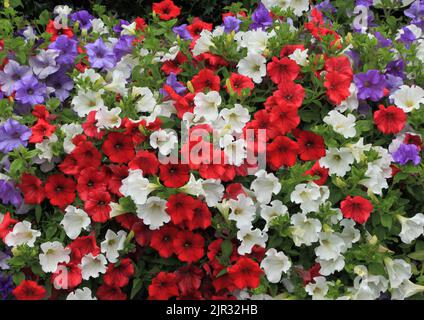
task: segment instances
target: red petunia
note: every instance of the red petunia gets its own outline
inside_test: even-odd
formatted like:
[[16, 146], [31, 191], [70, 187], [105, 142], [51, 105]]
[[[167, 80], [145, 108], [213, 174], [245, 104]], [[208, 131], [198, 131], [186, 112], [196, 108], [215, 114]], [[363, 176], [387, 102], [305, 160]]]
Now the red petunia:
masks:
[[62, 28], [58, 29], [55, 27], [55, 23], [54, 20], [49, 20], [49, 21], [46, 27], [46, 32], [50, 34], [51, 34], [51, 36], [50, 41], [53, 42], [61, 35], [65, 35], [69, 38], [73, 38], [74, 36], [72, 29], [68, 28]]
[[150, 246], [157, 251], [162, 258], [167, 258], [171, 257], [174, 253], [173, 242], [176, 237], [178, 233], [178, 229], [170, 224], [164, 226], [158, 230], [152, 231], [150, 242]]
[[167, 202], [167, 211], [171, 217], [172, 222], [177, 225], [181, 223], [186, 220], [190, 221], [193, 217], [196, 206], [197, 205], [195, 199], [192, 197], [183, 193], [178, 193], [180, 194], [175, 194], [170, 196]]
[[99, 222], [103, 223], [107, 221], [110, 217], [111, 207], [110, 208], [111, 197], [109, 193], [105, 191], [96, 190], [88, 194], [88, 198], [84, 205], [84, 209], [94, 222]]
[[104, 167], [104, 171], [107, 177], [107, 182], [106, 180], [108, 190], [113, 194], [120, 196], [122, 196], [122, 195], [119, 190], [121, 188], [123, 180], [128, 177], [128, 173], [129, 171], [127, 166], [123, 165], [117, 165], [113, 164], [106, 167]]
[[173, 2], [172, 0], [164, 0], [158, 3], [153, 3], [153, 12], [158, 15], [161, 20], [170, 20], [179, 16], [181, 12], [181, 11], [180, 7], [176, 6]]
[[277, 170], [284, 165], [289, 167], [293, 166], [296, 162], [297, 155], [299, 150], [298, 144], [285, 136], [278, 137], [271, 143], [267, 147], [267, 161], [273, 170]]
[[201, 92], [205, 90], [212, 91], [219, 91], [220, 89], [220, 79], [212, 70], [208, 69], [203, 69], [195, 76], [194, 76], [191, 82], [196, 93], [197, 92]]
[[346, 56], [340, 56], [338, 57], [332, 57], [328, 58], [325, 62], [325, 70], [329, 73], [335, 73], [342, 74], [348, 76], [352, 80], [353, 76], [353, 72], [350, 61], [349, 60]]
[[226, 191], [223, 198], [226, 199], [232, 199], [237, 200], [239, 194], [240, 195], [241, 194], [247, 196], [242, 184], [240, 183], [231, 183], [226, 187]]
[[382, 105], [380, 105], [379, 110], [374, 113], [374, 121], [379, 131], [380, 131], [384, 134], [395, 134], [400, 132], [404, 127], [407, 120], [407, 115], [403, 110], [392, 105], [386, 108]]
[[297, 109], [284, 104], [280, 104], [270, 112], [270, 121], [274, 123], [279, 130], [280, 135], [288, 133], [297, 127], [300, 123], [300, 118]]
[[230, 65], [228, 64], [230, 63], [221, 56], [213, 54], [209, 52], [208, 52], [195, 56], [194, 59], [198, 62], [202, 62], [205, 68], [215, 71], [218, 71], [221, 67]]
[[278, 104], [284, 104], [290, 107], [294, 108], [298, 108], [302, 105], [305, 94], [304, 88], [299, 84], [292, 82], [285, 82], [287, 83], [280, 84], [277, 90], [273, 94], [275, 97]]
[[86, 141], [78, 144], [76, 148], [72, 151], [71, 155], [73, 156], [77, 163], [79, 170], [89, 167], [99, 167], [101, 164], [102, 155], [92, 143], [88, 141]]
[[296, 49], [299, 49], [303, 51], [305, 49], [303, 44], [297, 44], [295, 45], [286, 45], [281, 49], [280, 53], [280, 57], [287, 57], [292, 54], [293, 54]]
[[132, 262], [129, 258], [121, 259], [119, 265], [115, 264], [109, 264], [106, 272], [103, 278], [105, 284], [112, 287], [122, 287], [126, 286], [129, 282], [129, 278], [133, 276], [135, 271], [134, 266]]
[[344, 200], [342, 201], [340, 207], [344, 217], [353, 219], [357, 223], [363, 224], [367, 221], [370, 216], [371, 212], [373, 211], [373, 207], [372, 203], [368, 200], [360, 196], [353, 197], [349, 196]]
[[[134, 233], [137, 244], [143, 247], [148, 245], [151, 239], [153, 231], [149, 229], [149, 227], [145, 225], [141, 222], [141, 219], [138, 219], [139, 221], [133, 224], [132, 228], [131, 229]], [[121, 217], [126, 215], [122, 215], [118, 217], [117, 218]], [[164, 226], [164, 227], [159, 230], [161, 230], [167, 226]], [[133, 215], [128, 215], [131, 216], [135, 216]]]
[[204, 247], [205, 241], [203, 237], [199, 234], [187, 231], [180, 231], [177, 236], [173, 241], [174, 250], [177, 255], [178, 259], [183, 262], [192, 263], [196, 262], [204, 256]]
[[21, 183], [18, 185], [24, 195], [24, 199], [26, 204], [36, 205], [41, 203], [45, 198], [45, 191], [43, 186], [43, 182], [35, 176], [27, 173], [24, 173], [21, 178]]
[[9, 212], [7, 212], [4, 216], [0, 224], [0, 237], [4, 242], [5, 237], [7, 236], [9, 232], [11, 232], [14, 226], [18, 221], [11, 218], [11, 216]]
[[126, 163], [131, 160], [132, 160], [135, 155], [134, 145], [131, 137], [119, 132], [111, 132], [107, 137], [102, 146], [102, 150], [105, 155], [109, 157], [110, 161], [117, 163]]
[[177, 277], [177, 283], [180, 290], [183, 295], [188, 294], [199, 289], [202, 283], [202, 278], [204, 273], [203, 270], [196, 266], [191, 264], [182, 267], [178, 269], [175, 273]]
[[278, 57], [273, 57], [271, 62], [267, 65], [267, 71], [272, 81], [277, 84], [282, 84], [286, 82], [290, 82], [295, 80], [298, 76], [300, 72], [300, 68], [295, 61], [285, 57], [281, 59], [276, 58]]
[[326, 94], [330, 102], [336, 105], [338, 105], [343, 101], [347, 99], [350, 95], [350, 86], [352, 79], [349, 75], [340, 74], [336, 72], [331, 72], [326, 74], [325, 79], [324, 85], [327, 90]]
[[[248, 90], [245, 89], [249, 89], [248, 94], [249, 96], [254, 88], [254, 84], [251, 78], [240, 74], [234, 73], [232, 73], [229, 79], [230, 86], [232, 91], [236, 93], [238, 94], [236, 95], [242, 96], [243, 92]], [[229, 88], [227, 86], [227, 92], [229, 92]]]
[[178, 296], [179, 292], [177, 285], [177, 277], [175, 274], [166, 272], [159, 272], [156, 276], [152, 281], [148, 288], [149, 298], [151, 300], [167, 300], [172, 297]]
[[122, 300], [126, 300], [127, 298], [126, 294], [122, 292], [122, 291], [119, 287], [115, 287], [109, 286], [106, 284], [102, 284], [98, 289], [96, 293], [96, 295], [99, 299], [100, 300], [114, 300], [118, 301]]
[[69, 175], [77, 175], [80, 171], [77, 160], [73, 154], [68, 154], [64, 159], [58, 166], [58, 167], [64, 174]]
[[190, 169], [188, 165], [184, 164], [170, 164], [165, 164], [167, 165], [161, 164], [159, 168], [160, 173], [159, 174], [160, 179], [166, 187], [171, 188], [179, 188], [185, 185], [189, 180]]
[[82, 170], [78, 178], [77, 185], [77, 190], [82, 201], [87, 201], [90, 192], [97, 191], [106, 191], [107, 181], [103, 172], [98, 170], [98, 169], [93, 167]]
[[312, 132], [306, 131], [295, 131], [294, 134], [297, 140], [299, 148], [299, 155], [300, 159], [304, 161], [317, 160], [326, 155], [324, 140], [323, 137]]
[[73, 179], [69, 178], [62, 174], [56, 174], [48, 177], [45, 186], [46, 197], [49, 199], [51, 204], [60, 208], [64, 208], [68, 205], [72, 204], [75, 199], [76, 195], [75, 191], [76, 185]]
[[29, 140], [30, 143], [40, 143], [42, 142], [44, 138], [48, 138], [55, 132], [56, 128], [56, 126], [50, 124], [50, 123], [43, 119], [39, 119], [37, 122], [31, 129], [32, 134]]
[[200, 33], [204, 30], [212, 31], [213, 25], [213, 24], [202, 21], [200, 18], [196, 17], [192, 20], [192, 21], [190, 25], [187, 26], [187, 29], [192, 37], [195, 39], [197, 39], [200, 35]]
[[72, 241], [68, 246], [71, 250], [71, 263], [78, 264], [80, 263], [82, 258], [86, 255], [91, 253], [93, 256], [97, 256], [100, 252], [100, 249], [97, 244], [94, 234], [90, 234], [89, 236], [81, 236]]
[[44, 287], [39, 285], [34, 281], [28, 280], [24, 280], [14, 289], [12, 293], [16, 298], [18, 300], [41, 300], [45, 298], [47, 293]]
[[51, 282], [56, 289], [62, 289], [66, 290], [76, 288], [82, 281], [82, 274], [81, 270], [78, 265], [73, 263], [63, 264], [59, 265], [57, 271], [53, 273], [51, 278]]
[[168, 60], [163, 63], [161, 69], [166, 75], [173, 73], [177, 75], [184, 71], [183, 70], [182, 65], [188, 60], [186, 56], [180, 51], [174, 60]]
[[245, 257], [240, 257], [234, 265], [228, 268], [228, 273], [232, 281], [237, 288], [241, 290], [242, 289], [249, 288], [253, 289], [258, 287], [260, 283], [260, 278], [263, 273], [258, 263], [249, 258]]
[[156, 175], [158, 171], [159, 167], [159, 162], [155, 153], [147, 151], [141, 150], [143, 151], [138, 151], [135, 157], [130, 161], [128, 165], [130, 169], [135, 170], [139, 169], [143, 171], [143, 175], [145, 176], [152, 175]]
[[103, 135], [104, 135], [104, 131], [99, 131], [96, 125], [97, 122], [96, 117], [96, 111], [92, 111], [86, 116], [86, 120], [82, 125], [83, 130], [84, 128], [84, 134], [91, 138], [94, 138], [99, 140], [102, 139]]
[[305, 171], [304, 175], [317, 176], [318, 176], [318, 178], [312, 181], [316, 184], [319, 185], [324, 185], [329, 175], [329, 169], [320, 166], [319, 161], [317, 161], [312, 167], [310, 170]]
[[185, 223], [187, 227], [190, 231], [192, 231], [196, 229], [204, 229], [208, 228], [211, 224], [211, 213], [208, 207], [205, 203], [200, 200], [195, 199], [195, 203], [196, 205], [193, 211], [193, 215], [192, 219], [186, 220], [185, 219]]

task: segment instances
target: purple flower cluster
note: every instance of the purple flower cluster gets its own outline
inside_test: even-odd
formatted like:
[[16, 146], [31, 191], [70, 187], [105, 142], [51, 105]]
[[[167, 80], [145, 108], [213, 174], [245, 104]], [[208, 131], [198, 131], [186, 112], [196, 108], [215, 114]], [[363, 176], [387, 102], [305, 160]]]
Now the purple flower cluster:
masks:
[[5, 301], [12, 292], [14, 288], [14, 283], [13, 285], [12, 277], [8, 275], [0, 273], [0, 298]]
[[359, 73], [354, 76], [354, 82], [358, 89], [358, 98], [364, 100], [369, 99], [372, 101], [379, 101], [384, 95], [384, 90], [386, 86], [386, 81], [384, 75], [380, 74], [379, 70], [369, 70], [365, 73]]
[[13, 119], [8, 119], [5, 123], [0, 126], [0, 152], [7, 153], [17, 148], [22, 145], [22, 146], [26, 147], [29, 139], [32, 133], [30, 129], [24, 125], [22, 125], [17, 121]]
[[273, 25], [273, 20], [269, 12], [264, 5], [260, 2], [259, 6], [256, 8], [252, 15], [252, 19], [253, 23], [248, 27], [252, 30], [255, 30], [261, 28], [261, 29], [265, 29]]
[[416, 166], [420, 164], [421, 160], [418, 147], [414, 144], [401, 144], [399, 148], [394, 152], [392, 153], [392, 157], [394, 161], [402, 165], [406, 165], [409, 162], [411, 162]]
[[0, 180], [0, 200], [3, 205], [12, 205], [18, 209], [21, 205], [23, 200], [22, 197], [21, 193], [17, 190], [13, 182], [4, 180]]

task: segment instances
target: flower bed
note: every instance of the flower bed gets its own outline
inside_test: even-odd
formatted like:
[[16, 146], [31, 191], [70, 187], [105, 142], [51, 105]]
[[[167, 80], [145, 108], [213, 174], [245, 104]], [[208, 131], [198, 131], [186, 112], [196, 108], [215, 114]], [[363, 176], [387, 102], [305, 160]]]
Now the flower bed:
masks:
[[127, 21], [106, 15], [105, 8], [96, 5], [96, 12], [76, 11], [63, 5], [33, 21], [27, 21], [13, 8], [20, 3], [6, 1], [0, 20], [0, 213], [0, 296], [4, 299], [90, 299], [113, 300], [138, 299], [396, 299], [423, 298], [424, 222], [424, 186], [422, 157], [424, 125], [424, 71], [424, 1], [358, 1], [354, 15], [347, 21], [345, 5], [327, 0], [313, 5], [304, 0], [283, 2], [267, 0], [248, 10], [236, 2], [222, 11], [222, 23], [215, 26], [196, 17], [188, 22], [177, 21], [182, 9], [170, 0], [153, 3], [152, 16]]

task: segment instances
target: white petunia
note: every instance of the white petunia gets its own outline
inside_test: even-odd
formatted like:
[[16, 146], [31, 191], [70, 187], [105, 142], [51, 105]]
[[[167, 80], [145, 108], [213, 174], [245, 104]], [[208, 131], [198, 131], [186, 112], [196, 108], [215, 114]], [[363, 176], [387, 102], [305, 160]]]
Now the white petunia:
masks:
[[110, 129], [119, 128], [121, 125], [122, 121], [119, 115], [122, 111], [121, 108], [117, 107], [110, 110], [106, 108], [102, 108], [96, 113], [95, 118], [97, 121], [96, 125], [98, 129]]
[[403, 300], [413, 296], [419, 293], [420, 293], [424, 292], [424, 286], [422, 285], [415, 284], [409, 280], [404, 280], [399, 287], [392, 289], [391, 292], [391, 296], [392, 300]]
[[408, 244], [412, 243], [415, 239], [424, 234], [424, 214], [418, 212], [414, 217], [408, 218], [398, 215], [397, 217], [401, 225], [401, 231], [399, 234], [402, 242]]
[[100, 274], [104, 274], [105, 273], [107, 269], [106, 264], [107, 266], [107, 261], [105, 256], [102, 254], [98, 254], [97, 256], [93, 256], [93, 254], [89, 253], [82, 258], [81, 262], [82, 263], [78, 265], [81, 270], [83, 280], [87, 280], [91, 278], [98, 278]]
[[219, 180], [212, 179], [208, 179], [201, 182], [206, 202], [209, 207], [213, 207], [214, 206], [222, 200], [225, 190], [224, 186], [223, 186]]
[[78, 135], [83, 133], [83, 129], [81, 125], [76, 123], [72, 123], [70, 124], [65, 124], [61, 126], [61, 130], [65, 135], [63, 144], [63, 148], [65, 152], [65, 153], [69, 154], [70, 153], [74, 150], [76, 146], [74, 145], [72, 141], [74, 137]]
[[356, 119], [354, 115], [350, 114], [347, 116], [345, 116], [336, 110], [331, 110], [328, 114], [323, 120], [326, 124], [330, 125], [334, 131], [340, 134], [346, 138], [353, 138], [356, 134], [355, 123]]
[[149, 197], [144, 205], [137, 205], [137, 216], [144, 221], [142, 222], [149, 226], [150, 230], [157, 230], [166, 223], [168, 223], [171, 219], [171, 218], [166, 211], [167, 201], [162, 199], [158, 197]]
[[251, 253], [252, 249], [255, 245], [265, 248], [268, 237], [267, 233], [263, 232], [259, 229], [257, 228], [253, 230], [249, 229], [251, 228], [245, 229], [243, 228], [237, 232], [237, 237], [241, 242], [240, 246], [238, 248], [238, 254], [242, 255], [249, 254]]
[[200, 32], [200, 37], [197, 39], [194, 47], [192, 51], [194, 56], [197, 56], [210, 50], [210, 48], [215, 46], [213, 42], [212, 41], [212, 34], [209, 30], [203, 29], [201, 33]]
[[343, 239], [335, 233], [331, 232], [321, 232], [319, 235], [319, 241], [320, 245], [317, 247], [315, 249], [316, 256], [324, 260], [334, 260], [338, 258], [341, 254], [342, 249], [345, 247], [345, 243]]
[[103, 91], [97, 91], [99, 92], [91, 91], [87, 91], [79, 90], [77, 95], [73, 98], [71, 104], [74, 110], [78, 115], [78, 116], [82, 118], [87, 116], [91, 111], [99, 111], [100, 109], [105, 107], [104, 102], [102, 96]]
[[119, 257], [119, 251], [123, 249], [124, 249], [124, 245], [127, 235], [126, 231], [121, 230], [116, 233], [112, 230], [108, 229], [105, 236], [105, 240], [101, 243], [101, 252], [105, 254], [107, 259], [112, 263], [116, 263]]
[[420, 104], [424, 104], [424, 91], [421, 87], [414, 85], [411, 86], [403, 85], [390, 96], [390, 97], [394, 102], [395, 105], [400, 108], [407, 113], [420, 108]]
[[384, 261], [389, 279], [390, 284], [391, 288], [398, 288], [405, 280], [409, 280], [412, 275], [411, 265], [405, 261], [401, 259], [395, 259], [385, 258]]
[[173, 150], [177, 147], [178, 143], [178, 138], [174, 130], [168, 130], [164, 129], [166, 130], [158, 130], [153, 132], [150, 136], [150, 144], [154, 149], [158, 149], [160, 154], [164, 156], [166, 156], [170, 155]]
[[292, 223], [291, 232], [292, 238], [296, 246], [300, 247], [303, 243], [304, 245], [309, 246], [313, 243], [319, 241], [319, 233], [323, 227], [321, 223], [318, 219], [312, 218], [308, 218], [304, 213], [299, 213], [291, 216], [291, 225]]
[[344, 257], [341, 255], [334, 259], [330, 259], [326, 260], [319, 258], [316, 259], [316, 262], [320, 264], [320, 274], [324, 276], [328, 276], [336, 272], [336, 271], [340, 271], [344, 269], [345, 263]]
[[225, 160], [227, 164], [238, 166], [242, 165], [247, 156], [246, 141], [242, 139], [236, 139], [231, 135], [226, 135], [220, 139], [220, 144], [223, 149], [224, 147], [224, 153], [226, 157]]
[[234, 108], [230, 109], [225, 108], [221, 110], [220, 115], [223, 118], [230, 128], [236, 132], [241, 133], [247, 122], [249, 122], [250, 118], [249, 111], [241, 105], [239, 104], [235, 104]]
[[359, 102], [357, 96], [357, 90], [356, 86], [354, 82], [352, 82], [349, 89], [350, 95], [349, 97], [340, 103], [341, 104], [336, 107], [336, 110], [343, 112], [347, 110], [352, 111], [358, 109], [359, 105]]
[[157, 103], [156, 99], [154, 97], [152, 92], [149, 88], [145, 87], [133, 87], [132, 92], [133, 97], [137, 98], [137, 100], [135, 104], [135, 107], [138, 112], [152, 112], [154, 109]]
[[86, 287], [85, 287], [81, 289], [77, 289], [73, 292], [69, 293], [66, 299], [67, 300], [79, 300], [83, 301], [92, 300], [97, 300], [97, 298], [92, 296], [92, 292], [90, 288]]
[[243, 75], [250, 77], [254, 82], [258, 84], [262, 82], [262, 78], [266, 75], [266, 58], [260, 54], [249, 53], [246, 57], [240, 60], [237, 66], [238, 68], [238, 72]]
[[128, 96], [128, 91], [126, 87], [127, 82], [127, 78], [125, 73], [118, 69], [115, 69], [111, 74], [111, 80], [108, 84], [104, 86], [104, 89], [111, 92], [116, 93], [124, 97]]
[[299, 49], [296, 49], [293, 53], [288, 56], [291, 60], [295, 61], [298, 65], [302, 66], [306, 66], [309, 64], [308, 57], [308, 49], [303, 50]]
[[254, 192], [257, 200], [263, 204], [268, 204], [271, 200], [273, 194], [277, 195], [281, 189], [281, 185], [278, 178], [272, 173], [268, 173], [264, 170], [260, 170], [255, 174], [256, 178], [251, 184], [251, 188]]
[[296, 185], [296, 186], [290, 197], [291, 201], [300, 205], [302, 212], [306, 213], [318, 211], [320, 203], [321, 195], [320, 187], [314, 183], [309, 183], [305, 184], [304, 183]]
[[142, 170], [129, 170], [129, 176], [122, 181], [122, 185], [119, 191], [125, 196], [129, 196], [133, 200], [136, 205], [142, 205], [146, 203], [147, 198], [149, 194], [158, 188], [158, 186], [149, 182], [149, 180], [143, 176]]
[[290, 0], [290, 2], [289, 7], [292, 8], [296, 16], [302, 16], [303, 12], [308, 11], [309, 11], [309, 1], [307, 0]]
[[14, 225], [13, 230], [6, 235], [4, 241], [7, 246], [14, 247], [25, 244], [30, 247], [34, 247], [35, 242], [38, 237], [42, 235], [40, 231], [31, 229], [31, 223], [27, 221], [22, 221]]
[[47, 242], [40, 244], [40, 249], [44, 252], [39, 254], [39, 260], [43, 271], [47, 273], [56, 271], [59, 263], [69, 263], [71, 250], [70, 248], [64, 248], [63, 244], [57, 241], [52, 242]]
[[87, 213], [83, 210], [77, 208], [73, 206], [68, 206], [65, 210], [65, 214], [60, 224], [62, 225], [64, 229], [67, 236], [72, 240], [77, 238], [80, 234], [83, 229], [88, 231], [91, 221]]
[[236, 200], [232, 199], [228, 200], [228, 204], [231, 211], [230, 215], [227, 217], [231, 220], [235, 221], [238, 228], [240, 229], [245, 228], [249, 228], [256, 214], [256, 208], [253, 201], [250, 197], [247, 197], [243, 194], [239, 194]]
[[344, 175], [351, 170], [351, 166], [354, 162], [354, 158], [351, 152], [348, 148], [339, 148], [341, 149], [333, 148], [329, 148], [326, 153], [326, 156], [321, 158], [319, 162], [321, 166], [329, 169], [329, 174], [334, 174], [340, 177], [346, 176]]
[[263, 230], [266, 231], [268, 230], [271, 223], [276, 217], [283, 216], [288, 214], [288, 208], [279, 200], [275, 200], [270, 203], [271, 205], [272, 206], [265, 205], [261, 205], [261, 210], [260, 215], [266, 222], [266, 224]]
[[267, 249], [266, 256], [261, 263], [261, 267], [264, 271], [269, 282], [274, 283], [278, 283], [281, 279], [282, 273], [286, 273], [291, 267], [292, 264], [288, 257], [282, 251], [278, 252], [275, 248]]
[[211, 91], [206, 94], [202, 93], [204, 92], [197, 93], [194, 99], [194, 114], [195, 116], [194, 121], [198, 121], [202, 119], [209, 121], [215, 121], [218, 117], [219, 113], [218, 112], [218, 107], [222, 104], [222, 99], [218, 91]]
[[327, 294], [329, 290], [329, 287], [325, 278], [325, 277], [320, 276], [314, 278], [314, 283], [311, 282], [305, 286], [305, 291], [311, 296], [313, 300], [325, 300]]

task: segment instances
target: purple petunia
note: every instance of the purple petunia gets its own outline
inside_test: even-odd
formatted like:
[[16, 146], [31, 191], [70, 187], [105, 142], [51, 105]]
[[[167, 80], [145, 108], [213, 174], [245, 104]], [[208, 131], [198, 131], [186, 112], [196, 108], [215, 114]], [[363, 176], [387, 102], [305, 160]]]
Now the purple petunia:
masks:
[[8, 119], [5, 123], [0, 126], [0, 152], [7, 153], [17, 148], [22, 145], [22, 146], [26, 147], [29, 139], [32, 133], [30, 129], [24, 125], [22, 125], [17, 121], [13, 119]]
[[272, 26], [273, 22], [273, 20], [271, 16], [269, 11], [267, 9], [263, 4], [264, 3], [260, 3], [258, 7], [255, 10], [252, 15], [252, 17], [253, 23], [248, 27], [252, 30], [255, 30], [261, 28], [261, 29], [265, 29], [268, 27]]
[[28, 104], [33, 105], [40, 104], [44, 103], [46, 94], [46, 87], [44, 83], [38, 81], [37, 78], [32, 75], [28, 75], [21, 79], [21, 80], [18, 84], [16, 89], [16, 93], [15, 97], [17, 101], [21, 102], [23, 104]]
[[57, 63], [61, 65], [66, 65], [73, 64], [75, 59], [76, 58], [78, 54], [77, 47], [77, 41], [73, 39], [68, 38], [66, 35], [60, 35], [54, 42], [49, 45], [49, 49], [54, 49], [59, 51], [60, 53], [57, 59]]
[[35, 56], [29, 58], [29, 65], [31, 66], [34, 73], [39, 79], [44, 79], [59, 70], [60, 66], [57, 64], [56, 59], [59, 55], [59, 51], [50, 49], [48, 50], [42, 50]]
[[122, 32], [123, 28], [122, 26], [124, 25], [127, 26], [131, 24], [128, 21], [121, 19], [118, 24], [113, 27], [113, 31], [118, 34], [120, 34]]
[[405, 165], [410, 161], [416, 166], [420, 164], [421, 160], [418, 147], [414, 144], [401, 144], [397, 150], [393, 153], [392, 152], [392, 157], [394, 161], [402, 165]]
[[411, 22], [416, 25], [420, 28], [424, 30], [424, 0], [420, 0], [422, 1], [416, 1], [412, 4], [410, 8], [404, 11], [405, 16], [411, 18]]
[[4, 270], [8, 270], [10, 268], [7, 262], [10, 258], [10, 255], [9, 255], [2, 251], [0, 251], [0, 269]]
[[318, 4], [314, 7], [320, 11], [327, 12], [334, 14], [337, 12], [337, 11], [333, 5], [331, 4], [330, 0], [325, 0], [321, 2]]
[[192, 38], [191, 34], [190, 33], [187, 28], [187, 24], [183, 24], [179, 26], [177, 26], [172, 29], [175, 34], [179, 36], [180, 36], [181, 39], [187, 40], [191, 40]]
[[[187, 89], [186, 88], [182, 83], [177, 80], [177, 76], [173, 73], [169, 73], [171, 74], [167, 77], [166, 84], [166, 85], [170, 86], [178, 95], [181, 95], [185, 93]], [[165, 96], [167, 96], [168, 95], [166, 91], [165, 90], [161, 88], [160, 91], [161, 94]]]
[[390, 47], [392, 45], [392, 41], [391, 40], [384, 37], [380, 32], [376, 31], [374, 35], [378, 41], [378, 45], [383, 48], [388, 47]]
[[92, 27], [91, 20], [95, 18], [87, 11], [85, 10], [81, 10], [76, 12], [71, 15], [71, 20], [74, 22], [78, 22], [80, 26], [81, 29], [85, 29], [88, 30]]
[[68, 76], [67, 76], [65, 72], [60, 72], [60, 71], [48, 77], [46, 81], [47, 87], [47, 93], [53, 95], [57, 98], [62, 102], [66, 100], [70, 95], [70, 91], [73, 89], [74, 85], [73, 80]]
[[113, 52], [117, 61], [120, 61], [122, 57], [126, 55], [131, 53], [133, 49], [133, 45], [132, 44], [135, 37], [130, 35], [124, 35], [119, 38], [113, 49]]
[[384, 75], [380, 74], [378, 70], [369, 70], [365, 73], [360, 73], [355, 75], [354, 80], [355, 84], [358, 89], [358, 98], [363, 100], [368, 99], [376, 102], [380, 100], [384, 95], [384, 90], [386, 86], [386, 81]]
[[0, 72], [0, 83], [1, 89], [5, 94], [9, 96], [15, 91], [17, 86], [22, 78], [28, 75], [31, 75], [31, 69], [27, 66], [22, 66], [14, 60], [10, 60], [5, 66], [3, 71]]
[[17, 190], [13, 182], [4, 180], [0, 180], [0, 201], [3, 205], [7, 205], [11, 204], [12, 205], [16, 208], [20, 207], [23, 201], [21, 193]]
[[101, 38], [99, 38], [93, 43], [88, 44], [84, 47], [88, 50], [87, 51], [88, 58], [90, 63], [93, 68], [106, 69], [110, 69], [114, 67], [116, 63], [114, 54], [112, 50], [105, 45]]
[[240, 28], [241, 20], [233, 16], [228, 16], [223, 19], [224, 26], [224, 31], [227, 33], [229, 33], [233, 31], [238, 32]]
[[404, 60], [402, 59], [398, 59], [388, 63], [386, 67], [386, 74], [388, 74], [399, 77], [403, 79], [405, 79], [405, 72], [404, 74], [405, 67]]
[[404, 44], [407, 49], [409, 49], [412, 43], [416, 40], [416, 36], [415, 35], [408, 27], [404, 27], [403, 29], [402, 27], [402, 32], [399, 40]]
[[2, 300], [4, 300], [8, 298], [8, 297], [12, 292], [14, 288], [14, 283], [13, 285], [12, 277], [8, 275], [1, 273], [0, 274], [0, 296]]

